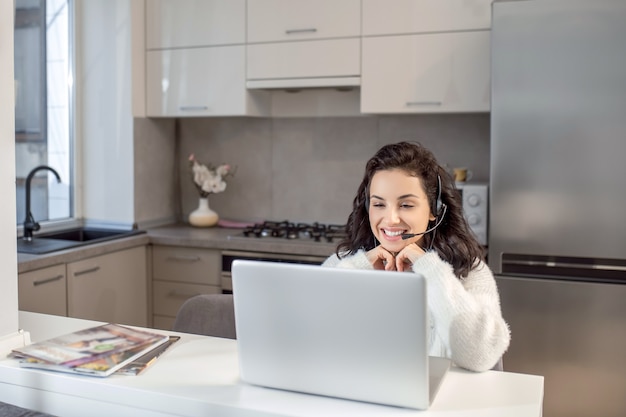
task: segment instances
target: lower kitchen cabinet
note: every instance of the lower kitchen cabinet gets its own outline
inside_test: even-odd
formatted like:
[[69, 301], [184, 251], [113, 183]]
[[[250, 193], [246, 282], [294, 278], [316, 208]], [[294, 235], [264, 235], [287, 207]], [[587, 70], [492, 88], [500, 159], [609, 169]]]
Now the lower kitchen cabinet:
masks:
[[67, 282], [68, 316], [144, 327], [148, 325], [147, 268], [146, 246], [140, 246], [78, 261], [67, 264]]
[[62, 316], [67, 316], [66, 274], [66, 268], [65, 264], [61, 264], [19, 274], [18, 281], [18, 301], [20, 310]]
[[220, 279], [221, 271], [221, 251], [208, 249], [157, 245], [153, 247], [152, 257], [153, 321], [153, 327], [168, 330], [172, 328], [177, 313], [181, 305], [188, 299], [196, 295], [203, 294], [221, 293]]

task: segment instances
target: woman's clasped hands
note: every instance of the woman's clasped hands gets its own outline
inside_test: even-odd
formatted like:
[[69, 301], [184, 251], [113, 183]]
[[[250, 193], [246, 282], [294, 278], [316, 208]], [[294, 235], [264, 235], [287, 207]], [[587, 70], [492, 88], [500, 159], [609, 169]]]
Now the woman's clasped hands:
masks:
[[374, 268], [378, 270], [397, 271], [401, 272], [410, 270], [414, 262], [423, 255], [426, 253], [421, 247], [416, 244], [409, 244], [403, 248], [400, 252], [395, 253], [386, 249], [381, 245], [379, 245], [370, 250], [366, 254], [367, 258]]

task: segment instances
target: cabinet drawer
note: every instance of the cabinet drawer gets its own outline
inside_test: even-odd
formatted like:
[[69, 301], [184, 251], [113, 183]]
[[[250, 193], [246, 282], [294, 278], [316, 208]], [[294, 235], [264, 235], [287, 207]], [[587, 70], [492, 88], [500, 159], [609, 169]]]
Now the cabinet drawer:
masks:
[[202, 294], [216, 294], [221, 293], [221, 288], [217, 286], [180, 283], [153, 281], [153, 314], [175, 317], [181, 305], [188, 299], [194, 296]]
[[254, 80], [296, 78], [329, 77], [351, 77], [360, 75], [360, 39], [340, 39], [336, 40], [248, 45], [248, 81]]
[[207, 249], [176, 247], [154, 246], [153, 251], [153, 280], [181, 282], [220, 286], [221, 262], [221, 252]]
[[363, 36], [434, 32], [485, 29], [489, 29], [491, 25], [491, 6], [492, 0], [363, 0]]
[[19, 274], [18, 283], [19, 309], [21, 310], [54, 315], [67, 316], [66, 277], [66, 269], [65, 265], [59, 265], [55, 266]]
[[245, 43], [245, 0], [148, 0], [146, 4], [146, 41], [147, 49], [153, 49], [191, 47]]
[[324, 39], [342, 37], [360, 36], [360, 0], [264, 0], [247, 0], [248, 28], [247, 39], [248, 43], [286, 41], [309, 39]]

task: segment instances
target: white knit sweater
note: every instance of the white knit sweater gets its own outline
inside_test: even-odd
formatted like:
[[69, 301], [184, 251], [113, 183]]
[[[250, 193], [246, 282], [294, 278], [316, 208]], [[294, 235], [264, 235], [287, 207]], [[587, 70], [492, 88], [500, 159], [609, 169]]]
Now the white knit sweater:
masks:
[[[429, 355], [449, 358], [457, 365], [473, 371], [483, 371], [491, 369], [498, 361], [509, 346], [510, 334], [508, 326], [502, 317], [499, 296], [495, 280], [491, 271], [485, 263], [481, 262], [461, 281], [455, 276], [451, 265], [441, 259], [435, 251], [429, 251], [414, 263], [413, 271], [422, 273], [426, 277], [430, 327]], [[340, 258], [333, 254], [324, 262], [323, 266], [356, 269], [374, 269], [362, 249], [353, 255]]]

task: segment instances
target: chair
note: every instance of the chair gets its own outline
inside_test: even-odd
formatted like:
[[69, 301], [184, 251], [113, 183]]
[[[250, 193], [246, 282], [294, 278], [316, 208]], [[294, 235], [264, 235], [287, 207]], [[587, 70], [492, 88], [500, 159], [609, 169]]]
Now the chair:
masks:
[[204, 335], [232, 339], [236, 339], [236, 335], [233, 298], [232, 294], [204, 294], [195, 296], [185, 301], [178, 311], [172, 330], [180, 332]]

